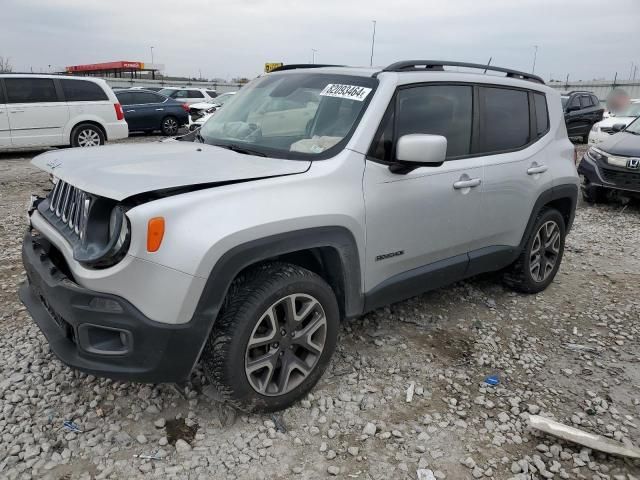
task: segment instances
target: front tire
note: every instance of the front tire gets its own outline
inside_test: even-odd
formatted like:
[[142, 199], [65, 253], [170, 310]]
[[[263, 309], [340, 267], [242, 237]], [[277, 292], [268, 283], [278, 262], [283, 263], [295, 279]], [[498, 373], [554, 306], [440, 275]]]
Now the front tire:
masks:
[[99, 127], [91, 124], [80, 124], [74, 128], [71, 134], [71, 147], [90, 147], [104, 145], [105, 141], [105, 135]]
[[541, 211], [537, 218], [531, 233], [520, 256], [505, 274], [504, 279], [505, 283], [514, 290], [524, 293], [537, 293], [544, 290], [553, 280], [560, 266], [564, 250], [566, 231], [565, 221], [560, 212], [554, 209], [546, 209]]
[[225, 303], [203, 352], [202, 362], [205, 373], [227, 401], [237, 408], [248, 412], [280, 410], [289, 406], [306, 395], [318, 381], [328, 365], [336, 344], [339, 326], [339, 310], [333, 290], [320, 276], [299, 266], [282, 263], [268, 263], [252, 269], [235, 280], [229, 290]]
[[164, 136], [173, 136], [177, 134], [179, 129], [179, 124], [177, 118], [173, 116], [166, 116], [162, 121], [161, 126], [161, 130]]

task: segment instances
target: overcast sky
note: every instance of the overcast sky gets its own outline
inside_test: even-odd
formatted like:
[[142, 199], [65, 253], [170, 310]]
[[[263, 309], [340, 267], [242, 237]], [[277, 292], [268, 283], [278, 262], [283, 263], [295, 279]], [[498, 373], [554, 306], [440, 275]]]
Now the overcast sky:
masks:
[[218, 1], [196, 0], [1, 0], [0, 56], [10, 57], [15, 71], [45, 71], [70, 65], [122, 60], [151, 62], [150, 46], [154, 46], [154, 61], [166, 65], [166, 74], [196, 76], [215, 77], [255, 76], [261, 72], [265, 62], [306, 63], [311, 61], [312, 49], [318, 49], [316, 63], [369, 65], [373, 19], [377, 20], [374, 65], [386, 65], [400, 59], [443, 59], [484, 63], [492, 56], [493, 64], [528, 71], [532, 69], [534, 45], [539, 45], [536, 71], [547, 80], [551, 77], [589, 80], [598, 77], [612, 78], [617, 70], [619, 79], [629, 79], [632, 63], [640, 64], [640, 0], [238, 0]]

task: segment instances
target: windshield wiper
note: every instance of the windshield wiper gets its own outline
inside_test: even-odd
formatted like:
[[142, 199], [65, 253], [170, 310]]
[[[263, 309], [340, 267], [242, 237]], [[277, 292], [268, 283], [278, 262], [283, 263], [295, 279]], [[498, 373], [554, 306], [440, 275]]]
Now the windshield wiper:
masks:
[[215, 144], [214, 142], [213, 146], [224, 148], [231, 150], [237, 153], [257, 156], [266, 157], [266, 154], [258, 151], [249, 149], [233, 144]]

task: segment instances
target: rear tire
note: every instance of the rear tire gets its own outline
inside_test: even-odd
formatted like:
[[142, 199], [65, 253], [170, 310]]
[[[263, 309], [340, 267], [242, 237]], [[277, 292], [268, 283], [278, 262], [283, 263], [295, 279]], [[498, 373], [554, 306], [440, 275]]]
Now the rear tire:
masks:
[[202, 363], [206, 376], [218, 389], [226, 401], [242, 411], [274, 411], [288, 407], [308, 393], [322, 376], [335, 349], [340, 321], [338, 305], [332, 289], [320, 276], [299, 266], [283, 263], [267, 263], [254, 268], [238, 277], [231, 286], [202, 355]]
[[177, 135], [179, 128], [179, 123], [176, 117], [172, 116], [168, 116], [163, 119], [161, 125], [161, 130], [164, 136], [172, 136]]
[[538, 216], [531, 233], [520, 256], [509, 268], [504, 277], [504, 281], [510, 288], [523, 293], [537, 293], [544, 290], [553, 280], [560, 266], [564, 249], [566, 230], [564, 219], [560, 212], [554, 209], [543, 209]]
[[90, 147], [104, 145], [105, 141], [105, 135], [99, 127], [91, 124], [79, 124], [72, 130], [71, 137], [71, 147]]

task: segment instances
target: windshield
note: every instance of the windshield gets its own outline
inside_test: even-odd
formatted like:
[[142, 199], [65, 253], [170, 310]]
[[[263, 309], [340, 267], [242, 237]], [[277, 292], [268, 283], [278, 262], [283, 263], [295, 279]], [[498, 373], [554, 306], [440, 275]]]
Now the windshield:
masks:
[[636, 117], [640, 116], [640, 103], [633, 103], [628, 105], [623, 109], [617, 112], [616, 111], [616, 116], [619, 117]]
[[563, 109], [564, 108], [566, 108], [567, 103], [569, 99], [569, 96], [561, 96], [561, 101]]
[[640, 118], [636, 118], [633, 122], [626, 127], [625, 131], [636, 135], [640, 135]]
[[353, 76], [312, 73], [305, 72], [270, 75], [256, 79], [242, 88], [226, 106], [208, 120], [200, 131], [200, 137], [205, 143], [236, 149], [243, 149], [254, 153], [280, 158], [298, 158], [307, 159], [321, 156], [325, 158], [334, 154], [346, 143], [368, 103], [378, 82], [374, 78]]
[[215, 98], [208, 100], [208, 103], [210, 103], [222, 106], [223, 105], [232, 97], [235, 95], [232, 93], [226, 93], [220, 95]]

